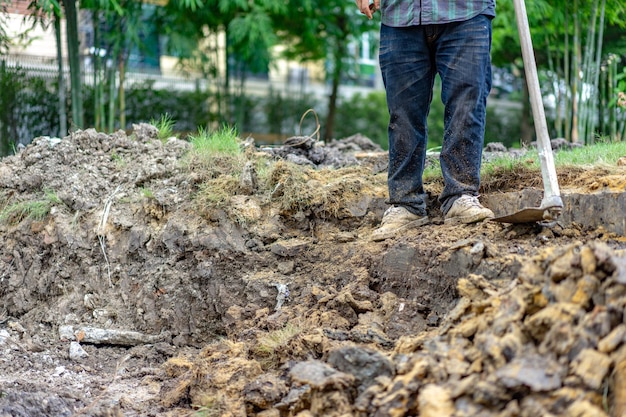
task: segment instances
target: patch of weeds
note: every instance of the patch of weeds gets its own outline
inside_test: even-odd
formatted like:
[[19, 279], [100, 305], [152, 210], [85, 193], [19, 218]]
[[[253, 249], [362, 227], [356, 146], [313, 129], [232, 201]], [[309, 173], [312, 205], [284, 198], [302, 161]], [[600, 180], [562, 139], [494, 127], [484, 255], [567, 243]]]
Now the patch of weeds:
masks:
[[302, 333], [302, 327], [297, 324], [292, 323], [288, 323], [281, 329], [269, 332], [257, 339], [257, 343], [254, 349], [254, 353], [260, 357], [259, 361], [264, 369], [270, 369], [280, 365], [280, 359], [288, 350], [289, 345], [296, 337]]
[[175, 122], [169, 114], [165, 113], [166, 114], [161, 115], [159, 119], [151, 119], [150, 124], [156, 127], [158, 131], [158, 138], [163, 142], [167, 141], [171, 137], [173, 136], [173, 130]]
[[592, 146], [586, 146], [575, 148], [569, 151], [558, 151], [554, 156], [556, 166], [570, 166], [574, 165], [583, 166], [588, 166], [592, 165], [597, 166], [615, 166], [618, 159], [626, 154], [626, 142], [610, 142], [598, 142]]
[[246, 158], [240, 146], [240, 141], [234, 128], [227, 128], [226, 126], [215, 132], [211, 133], [201, 127], [197, 134], [191, 135], [187, 138], [193, 146], [187, 155], [183, 164], [187, 169], [199, 174], [204, 178], [214, 178], [221, 175], [238, 175], [241, 171], [246, 162]]
[[311, 210], [320, 215], [338, 217], [355, 201], [359, 200], [364, 194], [372, 193], [386, 185], [386, 180], [381, 176], [364, 180], [368, 177], [369, 171], [362, 167], [351, 167], [336, 169], [328, 169], [316, 170], [283, 161], [278, 161], [269, 168], [264, 179], [269, 201], [278, 205], [281, 210], [288, 213]]
[[62, 202], [53, 190], [45, 189], [44, 192], [44, 199], [31, 201], [20, 201], [10, 204], [6, 204], [0, 213], [0, 222], [13, 225], [20, 223], [23, 220], [28, 218], [37, 221], [43, 220], [49, 213], [52, 206], [56, 204], [61, 204]]
[[197, 405], [192, 405], [195, 411], [192, 415], [195, 417], [218, 417], [224, 415], [224, 411], [226, 411], [224, 405], [224, 401], [218, 397], [207, 395], [202, 399], [201, 404]]
[[143, 187], [140, 189], [143, 196], [144, 197], [148, 199], [154, 199], [155, 197], [154, 193], [151, 189]]
[[115, 163], [118, 167], [122, 167], [126, 165], [126, 162], [123, 157], [117, 153], [118, 152], [112, 151], [110, 157], [111, 161], [115, 162]]
[[319, 184], [313, 184], [309, 183], [310, 179], [306, 173], [304, 168], [295, 164], [280, 160], [273, 164], [267, 173], [268, 174], [267, 183], [270, 200], [278, 203], [281, 209], [285, 211], [300, 211], [310, 207], [315, 193], [314, 187]]
[[50, 189], [44, 189], [44, 193], [45, 197], [46, 200], [53, 204], [60, 204], [63, 202], [62, 201], [58, 196], [54, 190]]
[[210, 179], [201, 184], [198, 192], [195, 197], [195, 200], [198, 210], [205, 213], [213, 209], [225, 207], [228, 203], [231, 196], [236, 194], [239, 187], [239, 175], [222, 175], [218, 177]]
[[36, 201], [23, 201], [8, 205], [0, 214], [0, 221], [9, 224], [17, 224], [26, 218], [30, 218], [34, 220], [42, 220], [49, 212], [52, 204], [46, 200], [38, 200]]
[[188, 139], [192, 143], [194, 151], [195, 152], [201, 155], [226, 154], [233, 155], [241, 153], [240, 141], [236, 129], [225, 125], [216, 131], [212, 132], [207, 131], [205, 128], [200, 127], [197, 134], [190, 135]]

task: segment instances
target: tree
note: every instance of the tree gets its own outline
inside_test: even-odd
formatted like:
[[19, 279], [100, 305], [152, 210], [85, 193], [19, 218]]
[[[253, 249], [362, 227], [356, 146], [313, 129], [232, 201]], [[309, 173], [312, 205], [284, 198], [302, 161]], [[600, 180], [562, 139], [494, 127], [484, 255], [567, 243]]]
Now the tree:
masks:
[[[602, 120], [605, 116], [599, 115], [598, 108], [602, 99], [595, 100], [601, 90], [609, 93], [610, 88], [602, 87], [602, 71], [609, 52], [623, 43], [623, 35], [616, 36], [614, 31], [618, 28], [621, 34], [626, 26], [626, 6], [619, 0], [568, 1], [562, 0], [549, 1], [545, 0], [538, 0], [526, 3], [537, 63], [544, 81], [545, 94], [550, 94], [555, 98], [556, 104], [553, 130], [558, 135], [575, 142], [592, 142], [594, 137], [599, 134], [596, 129], [595, 120]], [[508, 2], [498, 3], [498, 15], [494, 22], [494, 37], [492, 57], [495, 65], [508, 65], [517, 66], [520, 61], [515, 55], [520, 50], [512, 7]], [[530, 135], [522, 138], [523, 143], [529, 143], [531, 129], [526, 129]], [[605, 30], [612, 35], [605, 39]]]
[[7, 10], [8, 0], [0, 0], [0, 54], [5, 55], [11, 43], [11, 37], [7, 34], [6, 29], [7, 25], [6, 24]]
[[54, 27], [56, 44], [57, 64], [58, 71], [57, 79], [58, 87], [57, 91], [58, 103], [59, 135], [62, 136], [67, 133], [66, 92], [62, 51], [61, 28], [61, 7], [57, 0], [42, 0], [40, 1], [31, 1], [28, 7], [30, 14], [26, 19], [30, 19], [34, 28], [38, 24], [44, 29], [48, 29], [51, 20]]
[[351, 57], [348, 53], [348, 46], [351, 42], [358, 43], [362, 34], [374, 30], [379, 19], [368, 20], [359, 13], [354, 3], [343, 0], [290, 0], [286, 2], [286, 16], [278, 16], [274, 23], [280, 37], [289, 47], [285, 54], [289, 58], [302, 62], [314, 60], [327, 60], [329, 64], [326, 76], [331, 85], [331, 92], [329, 96], [324, 135], [324, 140], [332, 139], [334, 129], [339, 87]]
[[[277, 40], [274, 30], [272, 17], [286, 13], [286, 4], [272, 0], [208, 0], [190, 14], [181, 3], [169, 2], [162, 10], [158, 22], [168, 39], [168, 48], [181, 58], [181, 68], [200, 72], [207, 78], [214, 81], [216, 101], [215, 108], [219, 124], [242, 122], [243, 106], [234, 104], [242, 99], [246, 77], [252, 73], [266, 72], [273, 59], [271, 51]], [[233, 86], [230, 80], [235, 77], [239, 80], [238, 86]]]

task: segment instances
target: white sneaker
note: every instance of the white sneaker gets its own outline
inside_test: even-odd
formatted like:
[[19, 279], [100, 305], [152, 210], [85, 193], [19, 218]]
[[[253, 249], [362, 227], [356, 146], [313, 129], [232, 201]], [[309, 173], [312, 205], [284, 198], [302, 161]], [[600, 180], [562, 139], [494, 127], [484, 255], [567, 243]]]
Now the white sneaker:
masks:
[[381, 226], [372, 233], [371, 240], [376, 241], [381, 241], [395, 236], [400, 232], [414, 227], [418, 227], [429, 223], [429, 218], [426, 216], [415, 215], [402, 206], [392, 206], [385, 211], [381, 222]]
[[479, 222], [489, 218], [495, 217], [493, 212], [489, 209], [481, 205], [478, 199], [478, 197], [469, 195], [463, 195], [455, 201], [450, 209], [445, 216], [444, 224], [453, 224], [458, 223], [467, 224]]

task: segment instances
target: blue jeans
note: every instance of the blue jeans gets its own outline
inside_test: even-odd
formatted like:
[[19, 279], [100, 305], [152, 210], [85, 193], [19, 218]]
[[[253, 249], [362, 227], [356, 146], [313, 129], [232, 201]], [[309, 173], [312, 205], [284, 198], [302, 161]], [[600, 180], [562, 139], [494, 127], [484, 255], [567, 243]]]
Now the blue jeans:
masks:
[[445, 107], [443, 144], [440, 156], [440, 161], [445, 187], [439, 198], [444, 216], [455, 200], [463, 194], [478, 195], [486, 113], [486, 100], [491, 88], [491, 18], [481, 15], [467, 21], [443, 24], [406, 27], [381, 26], [379, 59], [385, 88], [390, 119], [388, 128], [389, 144], [389, 157], [388, 178], [389, 204], [401, 205], [417, 215], [426, 215], [426, 198], [422, 182], [428, 138], [427, 119], [433, 95], [434, 77], [439, 73], [442, 83], [441, 99]]

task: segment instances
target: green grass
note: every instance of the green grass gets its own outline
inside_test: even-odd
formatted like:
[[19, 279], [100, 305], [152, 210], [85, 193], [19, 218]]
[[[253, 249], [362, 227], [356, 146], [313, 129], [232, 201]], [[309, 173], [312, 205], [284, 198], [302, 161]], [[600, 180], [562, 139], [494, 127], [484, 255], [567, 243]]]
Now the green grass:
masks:
[[156, 120], [152, 119], [150, 122], [150, 124], [156, 127], [158, 131], [158, 137], [162, 142], [166, 141], [173, 136], [173, 129], [175, 122], [170, 115], [166, 113]]
[[575, 148], [570, 151], [560, 151], [555, 154], [555, 162], [556, 166], [573, 166], [606, 165], [615, 166], [617, 161], [621, 157], [626, 156], [626, 142], [616, 142], [612, 143], [604, 142], [590, 146], [586, 146], [579, 148]]
[[7, 204], [0, 212], [0, 222], [7, 224], [18, 224], [23, 220], [29, 218], [36, 221], [43, 220], [48, 214], [52, 206], [57, 204], [61, 204], [62, 202], [55, 192], [46, 188], [44, 191], [44, 198], [40, 200], [28, 201], [19, 201], [11, 204]]
[[188, 139], [192, 145], [192, 149], [188, 152], [184, 164], [188, 170], [195, 172], [206, 178], [213, 178], [223, 175], [239, 175], [245, 163], [245, 156], [241, 148], [236, 129], [225, 126], [216, 131], [210, 132], [203, 128], [199, 129], [197, 134], [190, 135]]
[[27, 218], [30, 218], [37, 221], [42, 220], [49, 213], [51, 206], [51, 202], [47, 200], [38, 200], [36, 201], [22, 201], [7, 206], [0, 214], [0, 219], [1, 223], [16, 224]]
[[[554, 153], [554, 162], [556, 167], [587, 166], [616, 166], [617, 160], [621, 157], [626, 155], [626, 142], [616, 142], [612, 143], [604, 142], [589, 146], [585, 146], [568, 150], [562, 150]], [[482, 166], [481, 175], [488, 176], [496, 172], [512, 172], [523, 167], [529, 170], [541, 170], [537, 149], [530, 150], [521, 158], [505, 155], [484, 163]], [[531, 165], [530, 161], [536, 162]]]
[[144, 198], [152, 199], [156, 196], [154, 196], [154, 192], [151, 189], [143, 187], [140, 190]]
[[208, 156], [216, 154], [236, 155], [241, 153], [241, 149], [236, 129], [223, 126], [221, 129], [211, 132], [203, 128], [199, 128], [198, 133], [189, 136], [189, 141], [192, 143], [194, 152], [200, 155], [204, 155]]
[[[605, 167], [615, 167], [618, 159], [626, 155], [626, 142], [601, 142], [593, 145], [554, 152], [554, 161], [557, 168], [562, 168], [575, 166], [584, 167], [600, 166]], [[537, 149], [530, 149], [521, 157], [514, 156], [508, 154], [496, 157], [484, 162], [481, 167], [481, 180], [488, 180], [492, 177], [521, 171], [532, 172], [541, 170]], [[442, 175], [440, 165], [437, 163], [426, 168], [423, 177], [425, 183], [441, 181]]]

